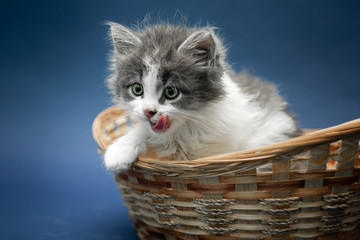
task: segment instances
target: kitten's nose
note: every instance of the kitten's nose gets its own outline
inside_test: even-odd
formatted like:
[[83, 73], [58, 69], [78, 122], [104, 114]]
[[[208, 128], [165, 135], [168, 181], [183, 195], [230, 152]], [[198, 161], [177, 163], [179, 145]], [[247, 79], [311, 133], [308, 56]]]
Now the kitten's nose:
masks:
[[158, 111], [154, 110], [144, 109], [146, 110], [143, 110], [145, 115], [148, 119], [152, 119], [150, 118], [155, 115], [157, 112]]

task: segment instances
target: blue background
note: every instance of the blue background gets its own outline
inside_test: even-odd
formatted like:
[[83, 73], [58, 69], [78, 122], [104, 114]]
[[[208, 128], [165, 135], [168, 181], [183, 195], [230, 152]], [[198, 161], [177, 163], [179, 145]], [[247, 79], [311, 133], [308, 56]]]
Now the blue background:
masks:
[[293, 1], [284, 0], [242, 1], [179, 1], [175, 3], [168, 1], [87, 1], [83, 0], [51, 1], [25, 1], [14, 0], [1, 3], [0, 12], [0, 166], [0, 239], [137, 239], [110, 172], [103, 169], [101, 157], [96, 153], [97, 146], [91, 136], [91, 124], [96, 115], [112, 103], [103, 79], [107, 76], [107, 55], [112, 46], [106, 41], [107, 28], [102, 23], [106, 21], [116, 21], [128, 26], [142, 20], [148, 12], [155, 18], [171, 19], [177, 9], [187, 16], [190, 24], [202, 21], [219, 27], [230, 48], [228, 59], [237, 71], [246, 68], [251, 72], [277, 84], [288, 101], [292, 110], [298, 117], [301, 127], [312, 128], [324, 128], [360, 117], [360, 1]]

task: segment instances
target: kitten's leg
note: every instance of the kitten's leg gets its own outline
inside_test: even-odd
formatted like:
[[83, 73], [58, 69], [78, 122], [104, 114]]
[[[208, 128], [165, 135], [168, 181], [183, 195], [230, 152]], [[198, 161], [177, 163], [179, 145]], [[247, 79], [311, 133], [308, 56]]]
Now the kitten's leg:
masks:
[[135, 161], [139, 153], [142, 153], [146, 151], [146, 146], [147, 132], [144, 124], [138, 123], [125, 135], [115, 140], [108, 148], [105, 153], [104, 157], [104, 161], [106, 168], [112, 171], [118, 172], [125, 171], [130, 168], [131, 164]]

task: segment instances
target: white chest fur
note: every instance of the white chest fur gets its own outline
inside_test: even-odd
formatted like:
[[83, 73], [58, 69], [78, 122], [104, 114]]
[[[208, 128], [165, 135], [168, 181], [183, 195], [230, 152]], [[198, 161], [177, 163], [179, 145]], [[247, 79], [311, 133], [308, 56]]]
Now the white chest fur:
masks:
[[284, 140], [287, 138], [285, 134], [294, 130], [296, 127], [291, 117], [279, 109], [274, 109], [271, 111], [265, 111], [251, 101], [250, 97], [240, 90], [238, 86], [232, 80], [229, 75], [225, 75], [222, 79], [226, 93], [224, 98], [193, 114], [193, 119], [189, 119], [175, 132], [166, 135], [150, 134], [150, 136], [148, 144], [155, 149], [159, 156], [172, 156], [176, 159], [193, 159], [218, 154], [252, 148]]

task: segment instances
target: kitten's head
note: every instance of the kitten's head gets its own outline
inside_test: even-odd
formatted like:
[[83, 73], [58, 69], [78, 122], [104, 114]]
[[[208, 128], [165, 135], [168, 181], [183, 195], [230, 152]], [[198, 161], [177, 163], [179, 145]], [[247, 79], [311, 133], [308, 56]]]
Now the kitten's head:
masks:
[[[213, 28], [188, 28], [184, 26], [176, 26], [165, 24], [151, 26], [134, 31], [115, 23], [109, 23], [111, 35], [114, 46], [114, 51], [111, 59], [112, 63], [112, 74], [108, 80], [109, 87], [115, 96], [115, 101], [132, 113], [140, 120], [149, 121], [154, 131], [164, 132], [171, 121], [171, 130], [175, 130], [188, 120], [192, 120], [200, 111], [220, 99], [224, 94], [221, 78], [225, 67], [225, 51], [219, 39], [214, 33]], [[165, 119], [164, 128], [157, 126]]]

